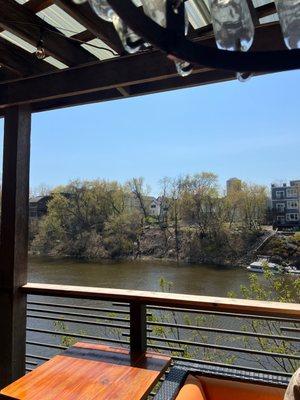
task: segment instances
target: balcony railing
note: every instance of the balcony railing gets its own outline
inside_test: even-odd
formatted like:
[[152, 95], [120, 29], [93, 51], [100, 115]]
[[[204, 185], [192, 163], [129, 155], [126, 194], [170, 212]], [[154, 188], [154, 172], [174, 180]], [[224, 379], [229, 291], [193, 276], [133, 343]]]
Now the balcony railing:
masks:
[[31, 370], [40, 364], [79, 340], [102, 342], [119, 346], [130, 347], [133, 352], [144, 351], [148, 349], [170, 354], [174, 361], [188, 361], [213, 367], [225, 367], [234, 366], [234, 369], [264, 374], [270, 373], [288, 378], [300, 363], [300, 304], [295, 304], [184, 295], [164, 293], [54, 285], [28, 284], [22, 288], [28, 295], [27, 322], [27, 341], [26, 370]]

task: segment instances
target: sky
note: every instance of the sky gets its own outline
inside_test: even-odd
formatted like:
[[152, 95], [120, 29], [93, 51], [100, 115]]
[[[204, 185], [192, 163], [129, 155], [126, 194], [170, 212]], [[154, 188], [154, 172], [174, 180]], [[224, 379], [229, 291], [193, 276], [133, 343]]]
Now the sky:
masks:
[[[159, 194], [159, 180], [166, 176], [173, 177], [205, 171], [210, 171], [219, 175], [220, 185], [224, 186], [227, 178], [238, 177], [245, 181], [266, 185], [274, 181], [300, 179], [300, 71], [295, 71], [253, 78], [250, 82], [242, 83], [236, 81], [108, 102], [34, 114], [32, 125], [31, 164], [31, 188], [36, 188], [40, 185], [54, 186], [65, 184], [74, 179], [103, 179], [116, 180], [122, 183], [133, 177], [143, 177], [150, 186], [153, 194]], [[0, 132], [3, 133], [3, 121], [0, 121]]]

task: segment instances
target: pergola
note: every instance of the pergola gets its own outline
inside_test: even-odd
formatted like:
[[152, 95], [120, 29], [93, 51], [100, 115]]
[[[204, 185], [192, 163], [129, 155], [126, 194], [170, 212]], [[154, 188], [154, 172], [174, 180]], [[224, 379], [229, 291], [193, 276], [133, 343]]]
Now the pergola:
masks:
[[[0, 334], [0, 388], [23, 374], [25, 362], [26, 294], [19, 289], [27, 283], [28, 213], [30, 142], [31, 113], [90, 103], [99, 102], [225, 81], [235, 79], [235, 72], [214, 69], [196, 65], [191, 75], [185, 78], [178, 76], [173, 63], [160, 50], [149, 49], [133, 55], [125, 54], [119, 38], [111, 23], [98, 19], [87, 3], [78, 6], [69, 0], [0, 0], [1, 11], [0, 16], [0, 115], [5, 119], [2, 196], [1, 235], [0, 294], [1, 325]], [[250, 4], [256, 27], [256, 39], [252, 50], [284, 50], [284, 45], [273, 2], [254, 0]], [[206, 1], [201, 0], [189, 0], [189, 39], [210, 46], [215, 46], [209, 11]], [[35, 51], [42, 34], [46, 57], [42, 61], [36, 57]]]

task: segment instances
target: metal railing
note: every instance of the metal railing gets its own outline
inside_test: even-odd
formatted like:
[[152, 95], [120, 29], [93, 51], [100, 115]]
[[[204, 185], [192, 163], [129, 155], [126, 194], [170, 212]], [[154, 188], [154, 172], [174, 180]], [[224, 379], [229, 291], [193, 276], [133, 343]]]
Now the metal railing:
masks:
[[27, 313], [28, 320], [27, 329], [27, 348], [26, 369], [30, 371], [40, 364], [79, 340], [84, 341], [101, 342], [129, 348], [133, 351], [155, 350], [172, 356], [173, 360], [186, 361], [220, 367], [232, 366], [236, 369], [289, 376], [300, 364], [300, 305], [290, 304], [215, 298], [159, 293], [71, 287], [31, 284], [23, 288], [29, 295]]

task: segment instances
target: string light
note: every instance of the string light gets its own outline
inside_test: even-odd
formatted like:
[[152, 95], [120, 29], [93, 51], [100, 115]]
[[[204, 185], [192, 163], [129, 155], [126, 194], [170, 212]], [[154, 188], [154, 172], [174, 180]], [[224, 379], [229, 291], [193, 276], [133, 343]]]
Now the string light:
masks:
[[[114, 56], [115, 56], [119, 55], [111, 49], [106, 47], [100, 46], [90, 43], [87, 42], [71, 36], [66, 37], [62, 32], [57, 31], [57, 30], [63, 31], [77, 35], [78, 33], [79, 32], [75, 31], [58, 26], [54, 25], [52, 27], [53, 29], [47, 27], [43, 27], [43, 32], [46, 31], [50, 32], [59, 36], [61, 36], [68, 40], [83, 44], [86, 46], [97, 49], [106, 51], [110, 53]], [[5, 22], [10, 23], [11, 23], [23, 25], [27, 25], [35, 27], [39, 26], [39, 25], [28, 22], [20, 21], [10, 20]]]
[[37, 44], [37, 48], [35, 53], [37, 58], [41, 60], [45, 59], [46, 55], [46, 52], [44, 47], [43, 36], [44, 31], [41, 27], [40, 32], [40, 36], [39, 40]]
[[42, 40], [40, 40], [37, 45], [37, 48], [35, 54], [37, 58], [41, 60], [45, 59], [46, 55], [46, 50], [45, 52], [44, 44]]

